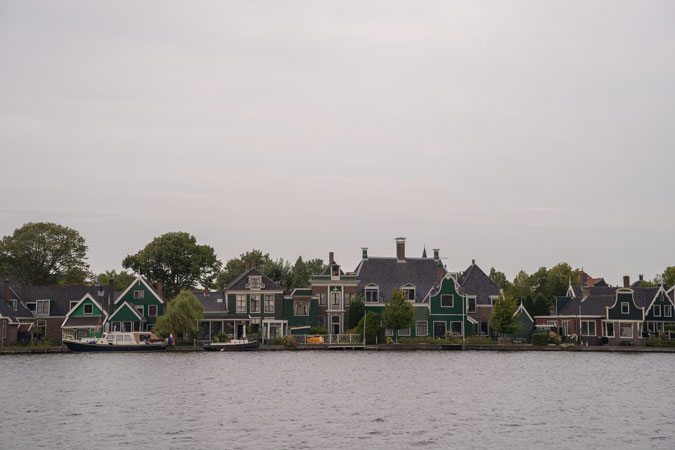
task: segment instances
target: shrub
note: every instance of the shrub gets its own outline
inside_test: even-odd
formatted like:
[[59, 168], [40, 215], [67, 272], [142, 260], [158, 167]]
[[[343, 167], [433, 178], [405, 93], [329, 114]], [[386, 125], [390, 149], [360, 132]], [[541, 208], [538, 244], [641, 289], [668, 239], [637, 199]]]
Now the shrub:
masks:
[[400, 343], [411, 344], [437, 344], [441, 341], [432, 337], [403, 337], [398, 339]]
[[268, 345], [283, 345], [283, 338], [279, 337], [276, 337], [269, 339], [267, 342]]
[[293, 349], [297, 346], [297, 342], [294, 336], [290, 335], [287, 335], [282, 338], [282, 345], [288, 349]]
[[490, 345], [495, 344], [494, 340], [488, 337], [482, 336], [474, 336], [470, 337], [466, 337], [466, 344], [479, 345]]
[[228, 335], [222, 332], [219, 333], [215, 335], [215, 342], [225, 343], [230, 341], [230, 339]]
[[535, 345], [542, 345], [540, 346], [547, 345], [549, 342], [549, 335], [545, 333], [537, 333], [532, 335], [532, 344]]
[[326, 335], [328, 334], [328, 330], [322, 327], [311, 327], [309, 330], [308, 334], [313, 335]]

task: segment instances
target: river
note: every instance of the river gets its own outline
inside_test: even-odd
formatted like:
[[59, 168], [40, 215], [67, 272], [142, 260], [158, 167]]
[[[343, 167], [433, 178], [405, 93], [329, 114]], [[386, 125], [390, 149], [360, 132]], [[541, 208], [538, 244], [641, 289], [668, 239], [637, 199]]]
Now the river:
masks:
[[337, 352], [317, 351], [311, 352], [190, 353], [17, 355], [0, 357], [0, 448], [5, 449], [226, 449], [293, 448], [301, 449], [462, 448], [598, 449], [602, 448], [675, 449], [674, 355], [553, 352]]

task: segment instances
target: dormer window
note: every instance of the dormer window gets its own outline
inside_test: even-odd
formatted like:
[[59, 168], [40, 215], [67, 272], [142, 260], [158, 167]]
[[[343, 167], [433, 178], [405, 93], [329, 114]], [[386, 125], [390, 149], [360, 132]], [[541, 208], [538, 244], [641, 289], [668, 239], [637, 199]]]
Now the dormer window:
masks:
[[9, 300], [9, 304], [10, 308], [14, 311], [17, 311], [17, 300], [13, 299], [11, 300]]
[[265, 287], [262, 283], [262, 277], [260, 276], [249, 276], [248, 280], [249, 280], [247, 287], [251, 290], [259, 290]]
[[340, 266], [336, 264], [333, 264], [331, 267], [331, 277], [335, 278], [339, 278], [340, 276]]
[[401, 290], [405, 296], [406, 300], [414, 301], [415, 299], [415, 287], [413, 286], [406, 286], [401, 288]]
[[377, 303], [379, 300], [379, 288], [377, 287], [366, 287], [365, 290], [365, 299], [366, 303]]
[[628, 314], [629, 312], [629, 303], [627, 302], [622, 302], [621, 305], [621, 314]]
[[83, 313], [86, 314], [93, 314], [93, 304], [89, 303], [83, 305]]

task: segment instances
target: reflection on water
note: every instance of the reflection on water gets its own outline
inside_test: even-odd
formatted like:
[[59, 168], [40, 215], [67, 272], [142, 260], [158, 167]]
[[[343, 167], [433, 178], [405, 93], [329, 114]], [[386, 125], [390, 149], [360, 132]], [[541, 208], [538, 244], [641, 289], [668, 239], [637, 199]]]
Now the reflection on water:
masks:
[[358, 449], [363, 448], [567, 448], [571, 449], [624, 448], [675, 448], [675, 426], [673, 354], [496, 353], [492, 352], [316, 352], [111, 354], [0, 356], [0, 448], [308, 448]]

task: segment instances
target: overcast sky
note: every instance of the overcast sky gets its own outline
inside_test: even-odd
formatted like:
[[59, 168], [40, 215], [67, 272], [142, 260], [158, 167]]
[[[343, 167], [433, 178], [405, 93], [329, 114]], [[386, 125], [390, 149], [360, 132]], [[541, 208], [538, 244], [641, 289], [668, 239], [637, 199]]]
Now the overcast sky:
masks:
[[223, 262], [254, 247], [286, 259], [323, 257], [331, 250], [348, 270], [355, 268], [364, 245], [373, 256], [395, 256], [395, 236], [407, 236], [407, 254], [420, 257], [423, 245], [440, 248], [449, 270], [463, 270], [474, 258], [486, 272], [492, 265], [512, 276], [522, 267], [529, 272], [564, 261], [617, 285], [624, 274], [653, 276], [675, 261], [675, 1], [316, 1], [268, 1], [96, 2], [4, 0], [0, 4], [0, 199], [0, 235], [7, 235], [27, 221], [53, 221], [78, 229], [89, 244], [89, 260], [94, 271], [120, 267], [121, 260], [164, 232], [182, 230], [213, 246]]

